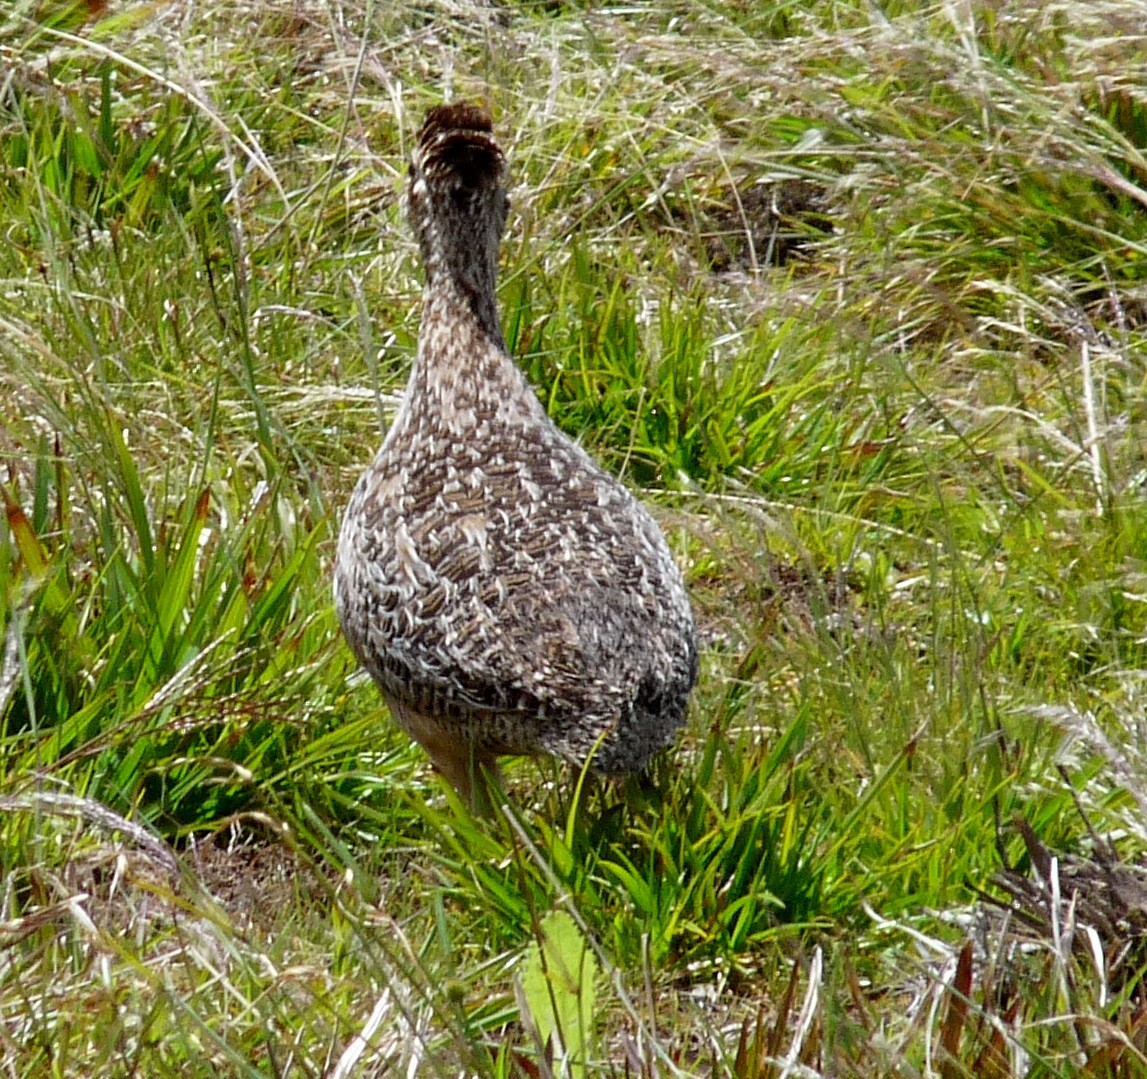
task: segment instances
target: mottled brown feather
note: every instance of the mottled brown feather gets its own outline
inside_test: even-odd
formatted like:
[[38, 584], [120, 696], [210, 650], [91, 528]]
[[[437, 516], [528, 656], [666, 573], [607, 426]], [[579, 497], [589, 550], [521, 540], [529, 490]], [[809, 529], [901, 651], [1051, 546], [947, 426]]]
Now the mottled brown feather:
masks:
[[498, 754], [555, 754], [613, 775], [641, 769], [680, 727], [697, 671], [696, 631], [684, 584], [659, 528], [633, 496], [552, 423], [504, 346], [495, 301], [496, 255], [508, 208], [504, 186], [505, 162], [485, 109], [465, 103], [430, 110], [412, 158], [406, 205], [427, 273], [417, 356], [401, 406], [376, 458], [358, 482], [342, 523], [335, 573], [335, 606], [350, 647], [377, 682], [397, 721], [427, 748], [438, 767], [467, 794], [477, 765], [491, 767]]

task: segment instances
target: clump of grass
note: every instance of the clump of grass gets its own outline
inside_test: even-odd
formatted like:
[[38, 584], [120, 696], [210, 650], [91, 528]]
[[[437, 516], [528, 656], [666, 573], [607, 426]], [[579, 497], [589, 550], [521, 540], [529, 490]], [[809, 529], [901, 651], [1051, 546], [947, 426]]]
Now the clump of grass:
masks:
[[[1070, 882], [1029, 940], [985, 914], [979, 896], [1003, 866], [1023, 876], [1038, 849], [1084, 867], [1105, 833], [1122, 828], [1129, 873], [1142, 858], [1141, 770], [1127, 751], [1145, 658], [1142, 571], [1145, 101], [1135, 4], [755, 5], [679, 3], [623, 12], [526, 3], [492, 10], [437, 5], [236, 6], [193, 12], [20, 4], [0, 17], [0, 205], [10, 243], [0, 246], [0, 488], [0, 740], [4, 1052], [14, 1073], [378, 1074], [436, 1069], [505, 1078], [559, 1071], [570, 1032], [535, 1038], [555, 924], [593, 952], [595, 1014], [566, 1062], [585, 1075], [971, 1074], [1135, 1074], [1143, 1055], [1142, 970], [1127, 965], [1117, 989], [1085, 952], [1064, 947]], [[515, 186], [501, 291], [508, 339], [553, 416], [652, 502], [687, 570], [705, 645], [704, 672], [683, 742], [643, 783], [594, 789], [554, 765], [511, 767], [509, 814], [473, 822], [387, 720], [335, 634], [327, 579], [338, 514], [400, 391], [416, 338], [418, 273], [396, 200], [410, 135], [429, 103], [464, 94], [490, 98], [510, 149]]]
[[[208, 193], [222, 184], [218, 164], [223, 152], [206, 140], [205, 122], [180, 98], [169, 97], [155, 108], [150, 85], [136, 86], [124, 93], [115, 77], [119, 72], [106, 61], [97, 73], [100, 89], [98, 101], [90, 101], [87, 86], [69, 89], [50, 83], [10, 88], [7, 110], [13, 130], [5, 142], [5, 205], [15, 214], [28, 207], [23, 200], [30, 175], [40, 198], [39, 209], [52, 217], [55, 230], [66, 232], [80, 224], [100, 228], [114, 220], [121, 226], [146, 229], [159, 228], [169, 214], [184, 216]], [[113, 95], [138, 109], [130, 121], [114, 118]]]

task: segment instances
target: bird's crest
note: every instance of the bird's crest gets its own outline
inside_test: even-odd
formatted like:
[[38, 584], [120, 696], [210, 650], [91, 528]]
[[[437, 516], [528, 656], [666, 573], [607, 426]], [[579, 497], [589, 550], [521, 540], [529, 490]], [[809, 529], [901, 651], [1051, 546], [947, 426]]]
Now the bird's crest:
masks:
[[485, 107], [470, 102], [436, 106], [428, 113], [419, 133], [411, 171], [421, 173], [430, 184], [452, 181], [466, 189], [475, 190], [501, 182], [505, 168], [505, 159], [492, 134], [493, 126], [491, 114]]

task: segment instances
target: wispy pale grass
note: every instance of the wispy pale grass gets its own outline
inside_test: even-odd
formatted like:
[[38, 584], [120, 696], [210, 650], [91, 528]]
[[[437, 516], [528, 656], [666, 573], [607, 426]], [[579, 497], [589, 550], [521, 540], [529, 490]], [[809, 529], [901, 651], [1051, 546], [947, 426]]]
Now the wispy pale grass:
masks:
[[[0, 15], [0, 487], [0, 739], [0, 1056], [9, 1075], [552, 1075], [1136, 1075], [1144, 1066], [1142, 924], [1075, 904], [1067, 890], [1118, 860], [1127, 888], [1141, 888], [1146, 778], [1136, 744], [1146, 661], [1144, 355], [1147, 308], [1147, 43], [1137, 3], [898, 3], [368, 4], [16, 5]], [[510, 767], [508, 817], [471, 821], [387, 719], [337, 637], [328, 592], [337, 516], [400, 393], [417, 336], [419, 273], [398, 200], [412, 134], [430, 103], [467, 94], [489, 100], [512, 161], [512, 206], [501, 283], [507, 338], [553, 416], [653, 504], [687, 572], [705, 644], [702, 680], [682, 744], [644, 782], [598, 787], [545, 762]], [[521, 966], [553, 953], [552, 927], [593, 952], [597, 983], [550, 977], [552, 1013]], [[539, 1015], [582, 1024], [538, 1047]]]

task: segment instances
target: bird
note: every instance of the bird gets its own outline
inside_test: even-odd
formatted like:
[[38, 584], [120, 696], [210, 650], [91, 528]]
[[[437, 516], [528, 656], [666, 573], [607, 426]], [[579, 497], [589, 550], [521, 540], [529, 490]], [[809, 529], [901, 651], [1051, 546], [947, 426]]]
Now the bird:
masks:
[[698, 672], [698, 640], [687, 588], [662, 531], [636, 497], [553, 422], [506, 347], [496, 301], [497, 254], [508, 215], [507, 164], [486, 105], [464, 102], [431, 107], [417, 135], [404, 196], [406, 215], [417, 240], [425, 275], [417, 350], [403, 398], [379, 450], [356, 484], [342, 519], [334, 568], [334, 608], [351, 651], [374, 680], [395, 722], [426, 750], [433, 765], [472, 809], [489, 812], [489, 790], [502, 756], [554, 756], [611, 778], [641, 772], [681, 729]]

